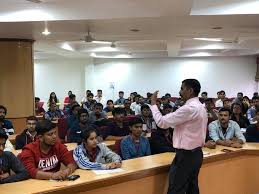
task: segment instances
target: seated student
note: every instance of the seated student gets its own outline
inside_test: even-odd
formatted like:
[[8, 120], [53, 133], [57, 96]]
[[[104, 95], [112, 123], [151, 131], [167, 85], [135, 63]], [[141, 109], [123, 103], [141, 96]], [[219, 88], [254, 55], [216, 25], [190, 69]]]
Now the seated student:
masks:
[[94, 98], [94, 100], [98, 103], [100, 103], [104, 106], [107, 101], [106, 101], [105, 97], [104, 97], [101, 89], [98, 89], [97, 92], [97, 94]]
[[250, 123], [256, 122], [255, 121], [255, 113], [257, 108], [259, 108], [259, 97], [254, 96], [252, 99], [251, 107], [248, 109], [247, 114], [247, 118], [249, 119]]
[[248, 115], [246, 114], [248, 110], [250, 107], [250, 98], [249, 100], [248, 96], [244, 96], [242, 102], [242, 113], [245, 117], [246, 116]]
[[[0, 129], [0, 184], [15, 182], [24, 180], [29, 178], [29, 174], [28, 173], [21, 162], [12, 152], [7, 151], [3, 150], [5, 149], [6, 141], [8, 138], [4, 130]], [[11, 173], [11, 169], [12, 171], [16, 174]]]
[[135, 115], [139, 115], [141, 112], [141, 107], [140, 100], [139, 100], [141, 96], [140, 95], [136, 95], [134, 98], [134, 102], [130, 105], [130, 108], [133, 109], [131, 110], [135, 112]]
[[213, 109], [214, 105], [213, 104], [213, 100], [210, 98], [208, 98], [204, 100], [205, 107], [207, 112], [209, 121], [213, 121], [218, 119], [217, 112]]
[[126, 99], [125, 98], [124, 105], [125, 116], [135, 115], [135, 113], [130, 107], [131, 103], [130, 100]]
[[27, 118], [26, 123], [26, 127], [27, 127], [21, 134], [16, 136], [15, 142], [15, 146], [16, 150], [21, 149], [26, 145], [30, 143], [35, 141], [37, 137], [37, 133], [35, 129], [36, 127], [37, 122], [37, 118], [35, 116], [31, 116]]
[[45, 111], [43, 107], [42, 108], [43, 104], [44, 103], [40, 103], [40, 98], [36, 97], [35, 98], [35, 112], [36, 116], [40, 116], [45, 114]]
[[60, 105], [59, 100], [56, 95], [55, 92], [51, 92], [49, 98], [48, 102], [47, 103], [49, 107], [51, 103], [57, 103], [55, 104], [59, 106]]
[[207, 92], [203, 92], [202, 91], [201, 96], [199, 99], [201, 103], [205, 103], [205, 100], [209, 99], [208, 98], [208, 93]]
[[[25, 167], [28, 171], [31, 177], [35, 179], [42, 179], [51, 180], [49, 179], [58, 180], [65, 180], [70, 174], [74, 172], [77, 167], [76, 163], [73, 159], [72, 154], [67, 149], [57, 138], [56, 132], [55, 125], [48, 120], [43, 120], [38, 122], [36, 126], [36, 130], [38, 135], [38, 139], [34, 142], [25, 146], [19, 156]], [[66, 166], [61, 170], [61, 163]]]
[[164, 129], [158, 128], [157, 130], [151, 133], [150, 144], [152, 154], [157, 154], [167, 152], [175, 152], [175, 150], [173, 146], [172, 140], [173, 134], [173, 130], [172, 128]]
[[242, 112], [242, 108], [241, 104], [237, 103], [233, 103], [231, 107], [232, 112], [231, 119], [232, 120], [237, 122], [241, 129], [242, 128], [247, 128], [250, 124], [249, 120], [244, 116], [243, 116]]
[[107, 117], [106, 113], [103, 110], [103, 105], [100, 103], [96, 103], [94, 106], [93, 111], [89, 113], [89, 121], [93, 123], [96, 121], [104, 119], [108, 118]]
[[71, 128], [73, 126], [74, 122], [78, 122], [78, 112], [80, 109], [80, 105], [76, 103], [77, 104], [73, 104], [73, 106], [71, 108], [71, 113], [67, 118], [68, 129], [69, 128]]
[[112, 100], [108, 100], [107, 102], [107, 106], [102, 110], [108, 114], [106, 115], [112, 115], [112, 112], [114, 108], [114, 105]]
[[55, 121], [59, 119], [59, 118], [63, 118], [64, 117], [64, 113], [59, 109], [58, 108], [55, 102], [52, 102], [50, 105], [49, 110], [45, 113], [44, 117], [46, 117], [44, 118], [51, 121]]
[[118, 98], [115, 102], [115, 105], [123, 105], [125, 100], [124, 96], [124, 92], [123, 91], [119, 91], [119, 100]]
[[126, 136], [121, 142], [121, 152], [123, 159], [127, 160], [128, 159], [136, 158], [138, 157], [147, 156], [151, 154], [150, 146], [149, 142], [147, 138], [141, 135], [142, 133], [142, 120], [139, 118], [137, 117], [129, 121], [130, 133], [130, 135]]
[[1, 105], [0, 106], [0, 129], [2, 129], [7, 133], [5, 134], [10, 135], [14, 134], [14, 129], [13, 125], [11, 121], [5, 119], [5, 117], [7, 113], [7, 111], [6, 107], [5, 107]]
[[227, 98], [226, 97], [223, 101], [223, 107], [228, 109], [231, 110], [231, 100]]
[[98, 143], [96, 130], [92, 129], [83, 132], [82, 135], [83, 142], [79, 145], [77, 147], [73, 152], [73, 155], [74, 159], [79, 167], [79, 168], [84, 169], [90, 169], [94, 170], [105, 169], [111, 169], [120, 168], [121, 166], [121, 158], [115, 153], [110, 150], [106, 145], [102, 143]]
[[82, 138], [81, 135], [82, 131], [87, 130], [90, 126], [94, 128], [97, 128], [93, 124], [89, 122], [89, 116], [88, 111], [84, 109], [80, 109], [79, 111], [78, 109], [78, 117], [77, 121], [73, 123], [73, 124], [70, 129], [69, 127], [68, 137], [68, 141], [71, 142], [81, 143], [82, 142]]
[[64, 101], [64, 105], [71, 103], [70, 102], [69, 96], [74, 93], [71, 92], [73, 91], [69, 91], [68, 94], [69, 95], [65, 97]]
[[152, 116], [152, 113], [149, 106], [145, 104], [141, 106], [141, 113], [140, 118], [142, 119], [143, 125], [143, 131], [146, 133], [151, 133], [151, 132], [156, 130], [157, 129], [156, 124]]
[[257, 123], [249, 125], [247, 129], [246, 130], [245, 136], [248, 143], [249, 142], [259, 142], [259, 108], [257, 108], [255, 114], [255, 121], [257, 121]]
[[215, 103], [215, 107], [218, 108], [222, 108], [223, 106], [223, 102], [225, 98], [225, 91], [221, 90], [223, 91], [220, 91], [218, 96], [219, 98]]
[[173, 112], [173, 108], [170, 104], [166, 104], [163, 106], [162, 115], [165, 115], [170, 113]]
[[86, 100], [82, 105], [83, 108], [87, 110], [89, 111], [87, 112], [93, 111], [93, 108], [96, 103], [97, 102], [93, 99], [94, 95], [92, 93], [88, 93], [87, 95], [87, 99]]
[[104, 140], [118, 140], [122, 139], [126, 136], [129, 135], [129, 127], [126, 123], [122, 122], [124, 121], [124, 109], [120, 108], [115, 108], [112, 113], [113, 115], [113, 122], [108, 124], [108, 128], [105, 132]]
[[63, 110], [65, 111], [66, 115], [72, 114], [71, 113], [71, 109], [74, 104], [78, 104], [76, 101], [76, 95], [72, 94], [69, 96], [69, 103], [64, 105], [64, 109]]
[[87, 100], [88, 102], [88, 94], [92, 93], [91, 90], [86, 90], [85, 96], [82, 98], [81, 103], [82, 104], [84, 104]]
[[216, 142], [216, 144], [225, 146], [232, 147], [240, 148], [246, 141], [245, 137], [244, 137], [238, 124], [234, 121], [230, 120], [230, 111], [229, 109], [221, 108], [219, 111], [218, 120], [214, 121], [209, 124], [209, 136], [210, 136], [212, 140]]

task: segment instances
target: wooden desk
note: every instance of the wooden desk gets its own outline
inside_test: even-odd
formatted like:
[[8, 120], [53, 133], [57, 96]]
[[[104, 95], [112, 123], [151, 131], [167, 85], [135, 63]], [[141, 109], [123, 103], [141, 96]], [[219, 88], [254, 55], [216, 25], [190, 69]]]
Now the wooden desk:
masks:
[[18, 134], [12, 134], [14, 135], [9, 135], [8, 138], [13, 145], [15, 145], [15, 139], [17, 135]]
[[[42, 193], [64, 194], [69, 193], [92, 194], [101, 194], [99, 193], [112, 194], [165, 194], [167, 190], [168, 174], [169, 167], [174, 157], [174, 153], [164, 153], [155, 155], [124, 161], [122, 166], [123, 172], [113, 174], [97, 175], [92, 170], [82, 170], [78, 169], [75, 173], [80, 175], [80, 179], [73, 182], [66, 181], [62, 182], [50, 181], [30, 180], [14, 183], [2, 185], [0, 186], [1, 194], [15, 194]], [[201, 169], [199, 178], [200, 192], [202, 194], [256, 194], [259, 190], [259, 144], [247, 144], [241, 149], [227, 148], [222, 146], [218, 146], [213, 151], [206, 148], [202, 149], [206, 154], [204, 157], [204, 161]], [[224, 148], [232, 150], [234, 152], [225, 153], [221, 151]]]

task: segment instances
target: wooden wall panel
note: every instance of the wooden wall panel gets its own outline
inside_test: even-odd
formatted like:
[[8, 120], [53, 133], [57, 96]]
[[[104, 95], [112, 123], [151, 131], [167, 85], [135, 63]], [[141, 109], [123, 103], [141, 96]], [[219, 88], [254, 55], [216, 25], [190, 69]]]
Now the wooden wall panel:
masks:
[[23, 41], [15, 40], [0, 40], [0, 96], [0, 104], [1, 104], [7, 107], [8, 111], [7, 118], [17, 118], [26, 117], [34, 114], [34, 87], [33, 78], [34, 80], [33, 71], [33, 42], [24, 40]]

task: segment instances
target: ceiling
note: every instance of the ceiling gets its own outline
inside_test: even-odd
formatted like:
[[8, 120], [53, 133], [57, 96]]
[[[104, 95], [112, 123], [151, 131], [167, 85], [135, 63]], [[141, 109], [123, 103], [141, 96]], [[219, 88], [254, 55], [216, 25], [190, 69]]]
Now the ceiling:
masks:
[[[35, 40], [35, 59], [60, 58], [86, 58], [90, 57], [133, 58], [170, 57], [226, 56], [255, 55], [259, 53], [259, 9], [252, 9], [259, 6], [259, 1], [251, 0], [224, 0], [218, 1], [202, 0], [102, 0], [22, 0], [0, 0], [0, 38], [26, 38]], [[85, 42], [84, 39], [90, 29], [90, 34], [94, 39], [107, 41], [115, 43], [115, 47], [111, 47], [111, 43], [104, 44]], [[193, 38], [220, 38], [220, 41], [216, 42], [200, 40], [196, 40]], [[41, 33], [47, 27], [51, 34], [46, 36]]]

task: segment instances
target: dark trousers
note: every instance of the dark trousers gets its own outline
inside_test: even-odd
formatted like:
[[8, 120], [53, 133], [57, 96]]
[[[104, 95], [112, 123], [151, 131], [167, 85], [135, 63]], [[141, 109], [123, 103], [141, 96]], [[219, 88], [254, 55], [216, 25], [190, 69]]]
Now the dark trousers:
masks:
[[169, 184], [168, 193], [166, 194], [199, 194], [198, 177], [199, 171], [201, 167], [203, 159], [203, 155], [202, 150], [201, 148], [197, 148], [195, 149], [190, 151], [188, 150], [176, 149], [176, 154], [169, 171]]

